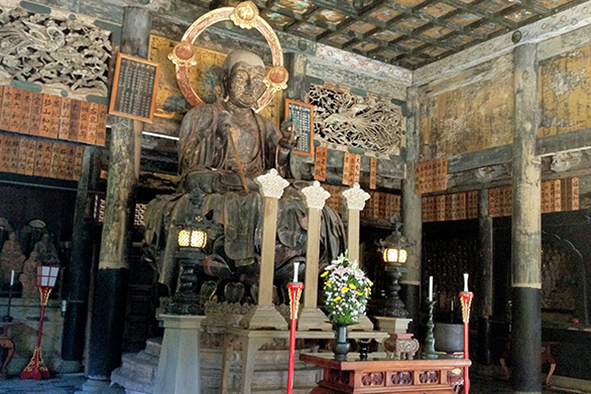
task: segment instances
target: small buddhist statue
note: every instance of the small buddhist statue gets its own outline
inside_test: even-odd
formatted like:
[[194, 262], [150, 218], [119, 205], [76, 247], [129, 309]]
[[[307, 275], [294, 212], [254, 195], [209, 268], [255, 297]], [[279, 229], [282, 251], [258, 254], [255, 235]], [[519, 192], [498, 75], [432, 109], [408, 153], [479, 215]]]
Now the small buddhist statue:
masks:
[[17, 239], [16, 233], [13, 231], [9, 233], [9, 238], [4, 242], [0, 256], [0, 283], [4, 284], [8, 284], [10, 283], [12, 271], [15, 271], [15, 279], [23, 270], [23, 263], [25, 262], [26, 258]]
[[42, 265], [39, 253], [33, 249], [28, 259], [24, 262], [23, 273], [18, 277], [22, 285], [22, 298], [32, 298], [39, 297], [39, 292], [37, 284], [37, 267]]
[[59, 265], [59, 258], [57, 250], [55, 246], [51, 241], [50, 234], [48, 233], [44, 233], [39, 241], [34, 244], [33, 251], [38, 253], [39, 259], [43, 265]]

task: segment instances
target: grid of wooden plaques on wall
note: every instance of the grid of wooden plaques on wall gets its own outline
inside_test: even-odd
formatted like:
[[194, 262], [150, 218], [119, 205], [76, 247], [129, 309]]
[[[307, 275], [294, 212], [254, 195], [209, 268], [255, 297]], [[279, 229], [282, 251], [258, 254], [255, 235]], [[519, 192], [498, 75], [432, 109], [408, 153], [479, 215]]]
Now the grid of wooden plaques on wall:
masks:
[[81, 170], [84, 147], [48, 141], [43, 141], [20, 137], [15, 135], [0, 134], [0, 171], [15, 173], [26, 175], [33, 175], [68, 180], [79, 181], [81, 174]]
[[422, 194], [445, 190], [447, 187], [447, 159], [444, 158], [425, 162], [416, 163], [415, 178], [416, 182], [415, 185], [415, 194]]
[[512, 187], [510, 186], [498, 188], [489, 189], [489, 217], [497, 217], [512, 216]]
[[14, 88], [10, 86], [0, 86], [0, 129], [17, 133], [80, 142], [89, 144], [104, 145], [106, 137], [107, 117], [108, 107], [104, 105], [64, 97], [56, 96]]
[[[370, 199], [366, 201], [364, 209], [360, 213], [360, 219], [376, 219], [389, 221], [394, 214], [401, 212], [401, 196], [390, 193], [371, 191], [369, 191]], [[342, 191], [348, 189], [345, 187], [322, 184], [322, 187], [326, 189], [331, 195], [326, 201], [326, 206], [333, 208], [338, 213], [342, 215], [344, 213], [345, 207], [340, 194]]]
[[422, 210], [423, 222], [452, 221], [458, 220], [473, 219], [478, 217], [478, 191], [465, 192], [441, 195], [423, 197], [422, 202]]
[[337, 212], [337, 213], [343, 215], [344, 209], [342, 198], [340, 194], [346, 188], [339, 186], [337, 186], [322, 184], [322, 187], [330, 193], [330, 197], [326, 200], [325, 205], [331, 208]]
[[[579, 209], [579, 178], [574, 178], [560, 179], [542, 182], [541, 189], [541, 212], [544, 213], [570, 211]], [[489, 189], [489, 216], [496, 217], [510, 216], [512, 213], [512, 187]]]
[[371, 197], [367, 200], [364, 208], [360, 213], [360, 218], [373, 219], [379, 219], [389, 221], [394, 214], [400, 213], [401, 205], [401, 196], [388, 193], [372, 191], [368, 191]]

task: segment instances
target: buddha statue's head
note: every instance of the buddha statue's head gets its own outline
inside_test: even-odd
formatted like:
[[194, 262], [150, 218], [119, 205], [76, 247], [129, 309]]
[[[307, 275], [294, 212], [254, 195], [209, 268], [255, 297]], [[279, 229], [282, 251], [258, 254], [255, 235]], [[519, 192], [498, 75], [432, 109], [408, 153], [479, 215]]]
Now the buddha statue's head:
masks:
[[243, 50], [235, 50], [226, 57], [222, 68], [221, 83], [222, 98], [226, 102], [230, 102], [235, 106], [241, 108], [253, 108], [265, 90], [265, 86], [263, 81], [265, 76], [265, 67], [261, 58], [257, 55], [251, 52]]

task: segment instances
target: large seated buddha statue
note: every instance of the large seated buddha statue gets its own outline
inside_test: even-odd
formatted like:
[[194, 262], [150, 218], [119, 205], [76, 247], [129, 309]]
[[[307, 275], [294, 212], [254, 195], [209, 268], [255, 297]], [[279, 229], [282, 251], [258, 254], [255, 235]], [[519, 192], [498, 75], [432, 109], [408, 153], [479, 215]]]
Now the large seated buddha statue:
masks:
[[[285, 178], [290, 178], [289, 164], [291, 151], [296, 141], [294, 132], [288, 126], [282, 134], [269, 120], [255, 112], [256, 103], [264, 90], [265, 66], [260, 57], [250, 52], [239, 50], [228, 55], [223, 65], [220, 79], [221, 97], [213, 104], [202, 104], [191, 109], [182, 120], [179, 144], [179, 169], [181, 181], [176, 194], [158, 197], [149, 204], [146, 214], [145, 244], [148, 258], [155, 262], [159, 271], [159, 281], [174, 290], [179, 268], [173, 257], [178, 249], [176, 238], [180, 227], [193, 208], [190, 195], [200, 195], [202, 214], [221, 225], [221, 229], [209, 229], [208, 234], [209, 241], [205, 249], [206, 257], [201, 261], [198, 275], [207, 276], [223, 281], [239, 281], [248, 286], [258, 282], [264, 200], [254, 179], [274, 168]], [[295, 181], [287, 188], [279, 202], [275, 251], [275, 281], [286, 282], [292, 275], [294, 262], [305, 263], [307, 223], [307, 210], [304, 197], [299, 191], [307, 183]], [[321, 262], [331, 261], [344, 249], [344, 232], [341, 220], [333, 210], [327, 207], [322, 212], [321, 248], [320, 255]]]

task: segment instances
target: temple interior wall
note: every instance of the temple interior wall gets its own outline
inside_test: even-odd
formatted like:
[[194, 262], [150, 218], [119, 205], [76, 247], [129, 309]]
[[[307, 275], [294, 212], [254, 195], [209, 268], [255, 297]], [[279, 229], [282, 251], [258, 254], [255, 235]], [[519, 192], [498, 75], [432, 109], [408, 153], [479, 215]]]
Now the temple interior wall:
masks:
[[[404, 118], [409, 116], [407, 105], [407, 88], [412, 85], [418, 87], [419, 99], [420, 161], [445, 158], [449, 160], [447, 193], [507, 186], [512, 182], [508, 168], [513, 131], [513, 56], [511, 51], [504, 50], [482, 57], [482, 61], [475, 60], [476, 56], [464, 60], [468, 66], [458, 71], [454, 68], [463, 58], [453, 57], [415, 72], [382, 66], [371, 60], [328, 48], [300, 38], [279, 34], [287, 62], [305, 59], [297, 77], [304, 81], [296, 95], [304, 97], [312, 84], [343, 88], [362, 97], [374, 95], [399, 107]], [[546, 149], [542, 163], [544, 181], [577, 177], [580, 181], [579, 208], [591, 208], [591, 156], [587, 150], [591, 113], [591, 95], [588, 82], [591, 71], [590, 26], [585, 26], [541, 41], [537, 43], [540, 85], [539, 106], [541, 117], [538, 136], [540, 149]], [[41, 218], [60, 233], [60, 241], [68, 241], [71, 231], [73, 194], [41, 190], [37, 192], [22, 192], [9, 185], [0, 189], [0, 216], [19, 224], [34, 218]], [[36, 3], [19, 2], [28, 9], [76, 16], [112, 33], [112, 42], [116, 50], [119, 45], [124, 8], [128, 5], [144, 6], [134, 2], [95, 2], [84, 0], [49, 0]], [[151, 35], [168, 41], [160, 44], [162, 48], [179, 39], [189, 24], [206, 11], [187, 2], [160, 0], [146, 5], [154, 11]], [[231, 50], [247, 48], [260, 54], [270, 64], [268, 45], [253, 33], [245, 35], [221, 23], [202, 35], [196, 45], [208, 51], [211, 65], [218, 65]], [[404, 149], [398, 154], [379, 156], [378, 173], [381, 177], [379, 186], [384, 190], [400, 195], [400, 180], [413, 174], [406, 174]], [[167, 165], [159, 167], [152, 164], [145, 166], [150, 172], [174, 173], [176, 156], [176, 142], [144, 136], [143, 158], [155, 156], [155, 161], [163, 158], [152, 152], [159, 150], [166, 153]], [[344, 152], [350, 147], [331, 147], [328, 159], [329, 174], [328, 184], [337, 185], [342, 178]], [[146, 124], [144, 130], [174, 137], [178, 135], [180, 116], [157, 117], [153, 125]], [[441, 238], [442, 233], [453, 233], [453, 228], [464, 223], [448, 220], [442, 224], [425, 226], [426, 240]], [[498, 263], [498, 281], [497, 294], [506, 294], [507, 256]], [[295, 165], [300, 167], [300, 178], [310, 179], [313, 159], [298, 156]], [[370, 157], [376, 157], [370, 152], [352, 150], [362, 155], [362, 178], [366, 184]], [[553, 213], [556, 229], [573, 220], [574, 213]], [[270, 113], [280, 123], [284, 107], [279, 100], [270, 107]], [[383, 228], [362, 234], [369, 250], [372, 237], [383, 237]], [[501, 240], [507, 239], [506, 217], [497, 220]], [[495, 311], [496, 317], [501, 319], [507, 299], [498, 299]], [[578, 241], [587, 266], [591, 260], [591, 251], [583, 248], [583, 241]], [[59, 349], [59, 335], [48, 334], [46, 340], [53, 341], [52, 349]], [[59, 328], [59, 316], [55, 312], [47, 318], [54, 319]], [[376, 260], [375, 253], [368, 251], [367, 260]], [[572, 377], [586, 377], [580, 368]], [[156, 185], [147, 181], [141, 185], [147, 189]], [[566, 311], [561, 311], [558, 319], [566, 319]], [[368, 269], [378, 276], [377, 265]], [[559, 373], [570, 376], [566, 366]], [[12, 5], [17, 3], [3, 0], [2, 5]], [[507, 253], [506, 242], [499, 251]], [[452, 257], [456, 251], [451, 249], [446, 252]], [[167, 188], [175, 181], [167, 179]], [[580, 210], [580, 215], [585, 216], [587, 210]], [[563, 233], [564, 237], [574, 237], [569, 233]], [[476, 222], [473, 218], [468, 227]], [[561, 357], [570, 357], [568, 352]]]

